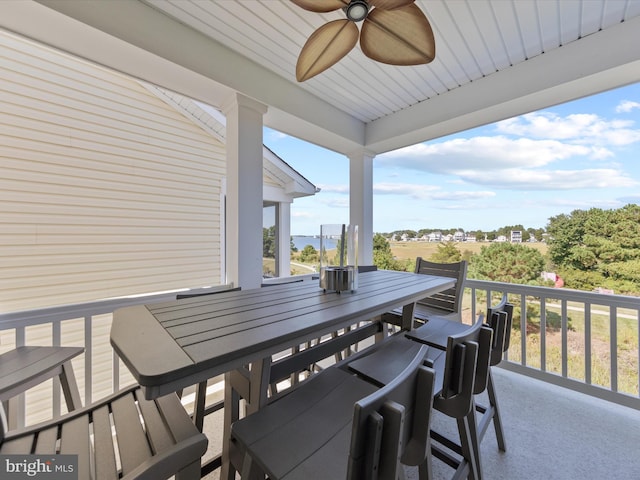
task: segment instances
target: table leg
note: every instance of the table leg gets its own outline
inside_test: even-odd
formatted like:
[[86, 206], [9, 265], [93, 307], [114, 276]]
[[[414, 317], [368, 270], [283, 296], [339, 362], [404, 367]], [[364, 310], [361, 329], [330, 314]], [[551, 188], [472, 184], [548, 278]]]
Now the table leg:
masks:
[[407, 305], [403, 306], [401, 326], [401, 329], [407, 331], [413, 329], [413, 321], [415, 306], [415, 302]]
[[250, 369], [250, 378], [249, 376], [250, 388], [249, 399], [245, 399], [246, 403], [246, 414], [249, 415], [256, 412], [267, 404], [267, 395], [270, 376], [271, 357], [269, 357], [252, 363]]
[[229, 443], [231, 424], [239, 418], [239, 406], [240, 396], [237, 391], [233, 388], [232, 381], [232, 374], [229, 372], [224, 375], [225, 382], [223, 426], [222, 459], [220, 478], [222, 480], [235, 480], [235, 470], [230, 461], [230, 447]]
[[[235, 469], [231, 461], [230, 431], [232, 423], [239, 419], [239, 403], [241, 398], [245, 400], [245, 416], [256, 412], [267, 404], [267, 395], [270, 377], [271, 357], [269, 357], [252, 363], [250, 367], [247, 389], [242, 379], [246, 379], [245, 375], [231, 372], [225, 374], [224, 418], [223, 433], [222, 460], [220, 480], [235, 480]], [[246, 399], [239, 392], [245, 392]], [[239, 383], [234, 385], [234, 380]]]
[[206, 404], [207, 380], [198, 384], [196, 388], [194, 415], [193, 420], [195, 425], [201, 433], [203, 431], [204, 417], [204, 412]]

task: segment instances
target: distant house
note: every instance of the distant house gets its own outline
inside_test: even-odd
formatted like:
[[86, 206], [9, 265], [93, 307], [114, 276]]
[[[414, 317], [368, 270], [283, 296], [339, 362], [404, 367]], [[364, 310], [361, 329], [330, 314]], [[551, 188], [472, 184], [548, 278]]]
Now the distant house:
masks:
[[500, 235], [496, 237], [495, 242], [507, 242], [507, 237], [504, 235]]
[[470, 232], [466, 234], [465, 242], [473, 243], [477, 242], [477, 237], [475, 233], [471, 232]]
[[465, 233], [461, 231], [456, 231], [453, 236], [453, 241], [457, 242], [461, 242], [465, 241]]
[[522, 231], [520, 231], [514, 230], [510, 232], [510, 242], [513, 243], [522, 243]]
[[427, 238], [429, 242], [441, 242], [443, 237], [441, 232], [439, 231], [435, 231], [437, 232], [432, 232], [427, 235]]

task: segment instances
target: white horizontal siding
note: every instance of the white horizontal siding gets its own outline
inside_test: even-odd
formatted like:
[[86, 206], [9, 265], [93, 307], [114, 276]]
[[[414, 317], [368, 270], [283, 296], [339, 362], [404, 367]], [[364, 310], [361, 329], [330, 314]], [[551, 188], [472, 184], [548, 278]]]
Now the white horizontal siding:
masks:
[[0, 203], [0, 311], [10, 311], [178, 288], [220, 284], [220, 259], [221, 185], [225, 170], [225, 145], [130, 78], [40, 46], [2, 32], [0, 38]]

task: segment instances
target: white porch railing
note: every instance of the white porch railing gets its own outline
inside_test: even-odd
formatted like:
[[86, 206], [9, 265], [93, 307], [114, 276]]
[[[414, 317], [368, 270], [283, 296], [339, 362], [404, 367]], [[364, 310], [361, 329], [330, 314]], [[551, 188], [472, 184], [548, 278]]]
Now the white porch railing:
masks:
[[474, 280], [468, 279], [466, 283], [465, 303], [472, 317], [486, 309], [486, 299], [491, 297], [494, 304], [505, 292], [515, 307], [514, 324], [507, 360], [501, 364], [504, 368], [607, 400], [640, 410], [640, 378], [638, 373], [640, 362], [640, 298], [635, 297], [542, 287]]
[[[109, 333], [113, 311], [119, 308], [139, 304], [175, 300], [177, 292], [167, 292], [159, 294], [118, 298], [85, 303], [0, 314], [0, 354], [23, 345], [70, 346], [81, 346], [85, 348], [85, 353], [72, 361], [78, 385], [85, 405], [116, 391], [133, 380], [111, 347], [109, 341]], [[25, 423], [25, 418], [28, 414], [30, 424], [58, 415], [67, 408], [62, 400], [59, 382], [55, 379], [33, 389], [25, 396], [20, 396], [9, 423], [21, 428]]]
[[[466, 314], [472, 318], [486, 309], [488, 297], [493, 304], [505, 292], [516, 307], [511, 345], [507, 360], [501, 364], [505, 368], [640, 410], [640, 382], [638, 372], [640, 361], [640, 298], [578, 291], [473, 280], [467, 280], [465, 296]], [[0, 353], [25, 345], [63, 345], [84, 346], [85, 354], [73, 360], [79, 388], [86, 404], [115, 391], [133, 380], [109, 345], [109, 334], [112, 312], [119, 308], [136, 304], [175, 300], [176, 291], [145, 296], [122, 298], [42, 309], [0, 314]], [[38, 413], [58, 415], [65, 409], [57, 380], [41, 387], [40, 394], [30, 393], [27, 402], [23, 397], [14, 411], [16, 426], [24, 425], [27, 415], [30, 423], [41, 420]], [[38, 403], [37, 395], [47, 406]]]

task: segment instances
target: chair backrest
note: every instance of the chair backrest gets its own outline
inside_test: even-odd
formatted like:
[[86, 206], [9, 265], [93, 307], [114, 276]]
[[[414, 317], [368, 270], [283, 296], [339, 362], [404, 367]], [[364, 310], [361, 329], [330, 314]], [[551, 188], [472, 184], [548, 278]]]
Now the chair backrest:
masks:
[[347, 480], [360, 480], [378, 478], [382, 480], [397, 480], [400, 462], [409, 465], [420, 465], [430, 453], [430, 423], [435, 377], [435, 372], [422, 364], [429, 347], [422, 346], [411, 362], [394, 380], [370, 395], [357, 402], [354, 408]]
[[464, 282], [466, 278], [467, 268], [467, 262], [463, 260], [459, 262], [451, 263], [439, 263], [427, 261], [420, 257], [417, 257], [416, 262], [415, 273], [422, 274], [442, 276], [456, 279], [456, 284], [451, 288], [423, 299], [417, 302], [419, 304], [445, 311], [447, 312], [456, 313], [460, 312], [464, 290]]
[[217, 287], [213, 290], [207, 290], [199, 291], [192, 293], [176, 294], [176, 300], [204, 296], [208, 295], [212, 295], [225, 292], [240, 291], [242, 287], [238, 287], [230, 288], [231, 287], [221, 288]]
[[298, 283], [303, 282], [303, 280], [305, 279], [301, 278], [282, 277], [279, 279], [275, 279], [271, 281], [267, 282], [263, 282], [260, 287], [268, 287], [281, 285], [294, 283]]
[[498, 305], [487, 308], [487, 322], [493, 331], [493, 338], [490, 356], [490, 365], [497, 365], [502, 359], [509, 347], [512, 325], [514, 306], [507, 301], [507, 296], [505, 293]]
[[377, 269], [379, 268], [375, 265], [359, 265], [358, 268], [358, 272], [361, 273], [375, 271], [379, 270]]
[[444, 370], [442, 391], [435, 401], [438, 410], [454, 418], [461, 418], [468, 414], [472, 407], [473, 396], [476, 392], [476, 382], [478, 391], [482, 391], [486, 388], [489, 366], [489, 358], [492, 335], [492, 330], [483, 324], [485, 316], [479, 315], [477, 321], [465, 331], [448, 337]]

